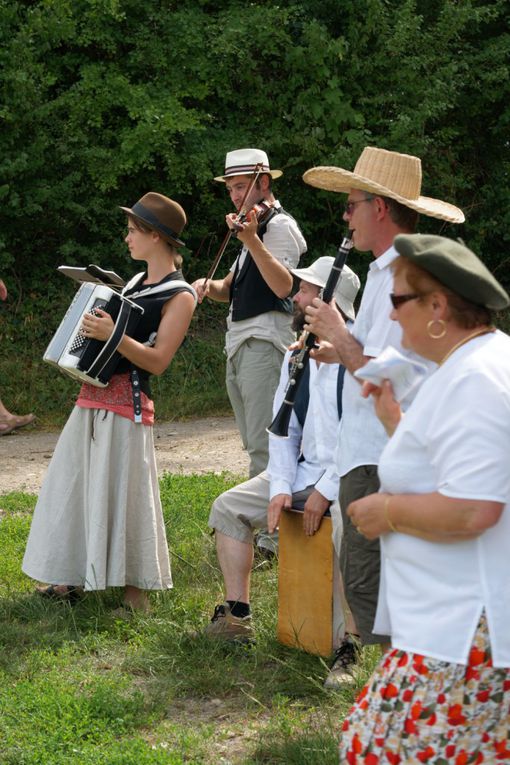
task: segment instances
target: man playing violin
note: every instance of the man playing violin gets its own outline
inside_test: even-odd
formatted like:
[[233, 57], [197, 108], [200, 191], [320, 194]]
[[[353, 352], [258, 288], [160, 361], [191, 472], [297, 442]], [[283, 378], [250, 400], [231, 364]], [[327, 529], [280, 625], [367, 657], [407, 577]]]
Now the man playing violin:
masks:
[[[268, 460], [268, 436], [266, 429], [272, 418], [272, 401], [279, 379], [281, 366], [286, 349], [293, 342], [291, 293], [293, 281], [290, 269], [296, 268], [301, 255], [306, 251], [306, 243], [297, 223], [281, 206], [272, 191], [272, 180], [282, 175], [281, 170], [271, 170], [266, 152], [256, 149], [240, 149], [226, 153], [225, 174], [214, 179], [224, 183], [237, 212], [226, 216], [227, 225], [235, 230], [243, 246], [230, 271], [224, 278], [209, 280], [199, 279], [194, 284], [200, 302], [206, 297], [229, 304], [226, 338], [226, 387], [243, 443], [250, 457], [249, 476], [253, 477], [265, 470]], [[241, 207], [247, 212], [242, 223], [237, 219]], [[249, 212], [255, 205], [262, 205], [259, 214]], [[254, 172], [259, 172], [251, 190]]]

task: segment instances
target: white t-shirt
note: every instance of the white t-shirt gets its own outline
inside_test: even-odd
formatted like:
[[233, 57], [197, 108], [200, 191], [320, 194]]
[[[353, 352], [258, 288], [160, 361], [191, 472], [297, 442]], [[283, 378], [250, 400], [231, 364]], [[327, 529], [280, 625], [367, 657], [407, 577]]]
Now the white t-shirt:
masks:
[[[227, 357], [231, 358], [243, 342], [250, 338], [256, 338], [269, 341], [284, 353], [288, 347], [296, 338], [291, 328], [292, 315], [276, 311], [271, 311], [239, 321], [232, 321], [232, 310], [230, 309], [227, 319], [226, 348]], [[290, 270], [297, 267], [300, 257], [306, 250], [306, 242], [296, 222], [288, 215], [280, 212], [269, 220], [263, 239], [264, 245], [275, 258]], [[235, 271], [237, 261], [239, 261], [239, 271], [242, 267], [248, 251], [244, 246], [231, 269], [231, 273]], [[274, 202], [275, 207], [280, 207], [279, 201]]]
[[400, 533], [388, 533], [381, 538], [381, 579], [378, 609], [374, 632], [391, 635], [394, 647], [461, 664], [466, 663], [475, 630], [482, 611], [486, 611], [495, 667], [510, 667], [510, 472], [510, 337], [498, 332], [478, 337], [462, 346], [426, 380], [383, 452], [379, 465], [381, 491], [397, 494], [438, 492], [449, 497], [502, 502], [506, 505], [499, 522], [475, 539], [451, 543], [434, 543]]

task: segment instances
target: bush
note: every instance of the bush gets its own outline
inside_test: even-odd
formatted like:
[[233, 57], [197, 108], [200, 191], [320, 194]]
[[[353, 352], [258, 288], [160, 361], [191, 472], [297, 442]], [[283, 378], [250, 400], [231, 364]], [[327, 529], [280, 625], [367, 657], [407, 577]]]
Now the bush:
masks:
[[[301, 182], [302, 173], [311, 166], [330, 163], [352, 169], [362, 148], [368, 144], [419, 155], [423, 160], [423, 193], [457, 203], [466, 211], [468, 223], [461, 227], [444, 226], [424, 217], [421, 230], [463, 236], [504, 283], [510, 287], [506, 266], [510, 232], [508, 123], [510, 119], [508, 9], [504, 0], [313, 0], [278, 5], [262, 0], [247, 4], [193, 0], [183, 4], [128, 0], [13, 0], [0, 0], [1, 69], [0, 197], [3, 215], [0, 237], [0, 274], [10, 287], [11, 301], [0, 330], [2, 343], [1, 378], [27, 390], [8, 394], [30, 409], [50, 387], [32, 349], [46, 345], [72, 289], [55, 275], [55, 267], [63, 263], [82, 265], [94, 262], [130, 275], [121, 234], [125, 222], [117, 206], [131, 204], [151, 188], [177, 198], [187, 211], [185, 270], [191, 280], [204, 274], [224, 231], [224, 215], [230, 207], [222, 186], [211, 181], [222, 169], [226, 150], [252, 145], [267, 149], [272, 165], [286, 171], [275, 188], [286, 208], [298, 218], [310, 244], [305, 263], [334, 250], [342, 237], [341, 197], [312, 189]], [[7, 354], [13, 344], [23, 363], [14, 378]], [[212, 344], [217, 350], [213, 368], [221, 366], [221, 324]], [[368, 261], [364, 255], [353, 255], [350, 264], [363, 275]], [[199, 358], [212, 337], [208, 327], [205, 335], [194, 333], [203, 343]], [[236, 249], [232, 247], [225, 257], [225, 271]], [[187, 371], [195, 374], [195, 361]]]

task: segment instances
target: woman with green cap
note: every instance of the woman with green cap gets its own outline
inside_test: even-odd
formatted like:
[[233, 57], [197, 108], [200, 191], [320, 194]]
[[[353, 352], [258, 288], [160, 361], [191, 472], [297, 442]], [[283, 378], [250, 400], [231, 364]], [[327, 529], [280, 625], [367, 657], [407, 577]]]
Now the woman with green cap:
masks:
[[350, 504], [348, 512], [360, 535], [381, 540], [381, 581], [375, 631], [392, 635], [392, 643], [344, 722], [339, 760], [343, 763], [455, 763], [490, 763], [510, 760], [510, 475], [510, 337], [494, 328], [491, 313], [508, 307], [509, 296], [479, 259], [462, 244], [436, 235], [398, 235], [394, 243], [400, 256], [393, 264], [394, 281], [391, 318], [403, 327], [402, 345], [439, 365], [424, 383], [403, 417], [388, 380], [377, 386], [365, 382], [362, 393], [373, 396], [377, 413], [391, 437], [378, 464], [382, 490]]

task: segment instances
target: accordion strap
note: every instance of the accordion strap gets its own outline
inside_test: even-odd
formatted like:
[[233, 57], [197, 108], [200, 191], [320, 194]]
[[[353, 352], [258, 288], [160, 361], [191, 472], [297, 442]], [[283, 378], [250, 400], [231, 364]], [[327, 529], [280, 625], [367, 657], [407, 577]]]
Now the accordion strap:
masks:
[[142, 423], [141, 389], [139, 375], [137, 368], [133, 366], [130, 374], [132, 395], [133, 397], [134, 421], [136, 423]]
[[92, 377], [97, 377], [105, 365], [109, 362], [123, 338], [129, 318], [133, 309], [133, 305], [126, 300], [122, 300], [122, 304], [114, 326], [113, 332], [90, 367], [85, 372]]
[[[86, 371], [88, 376], [97, 377], [115, 354], [120, 343], [125, 334], [131, 314], [135, 310], [143, 313], [143, 308], [131, 301], [144, 296], [168, 296], [169, 299], [179, 292], [189, 291], [197, 301], [195, 290], [183, 280], [176, 280], [148, 288], [141, 287], [130, 294], [128, 299], [125, 295], [126, 291], [134, 287], [144, 274], [140, 273], [133, 277], [124, 288], [120, 297], [121, 307], [114, 326], [113, 332], [91, 365]], [[135, 423], [142, 423], [141, 389], [139, 370], [132, 364], [130, 375], [133, 400], [134, 418]]]

